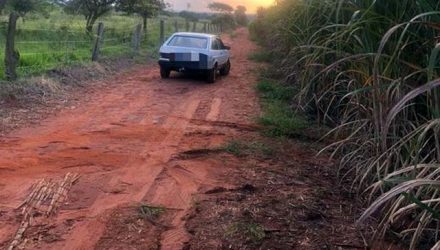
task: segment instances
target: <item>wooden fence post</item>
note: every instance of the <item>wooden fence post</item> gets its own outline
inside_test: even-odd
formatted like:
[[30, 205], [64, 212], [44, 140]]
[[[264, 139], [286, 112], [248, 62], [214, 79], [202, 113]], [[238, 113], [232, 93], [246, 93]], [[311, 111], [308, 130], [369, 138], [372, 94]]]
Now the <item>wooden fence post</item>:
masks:
[[179, 32], [178, 23], [177, 19], [174, 23], [175, 32], [177, 32], [175, 33]]
[[207, 24], [205, 21], [203, 29], [204, 33], [207, 33]]
[[15, 49], [15, 41], [16, 25], [18, 17], [19, 17], [17, 13], [13, 12], [12, 11], [9, 18], [7, 36], [6, 40], [5, 55], [5, 75], [7, 80], [13, 80], [17, 79], [17, 77], [16, 68], [19, 62], [20, 55], [19, 54]]
[[99, 57], [100, 49], [102, 42], [103, 35], [104, 31], [104, 24], [101, 22], [98, 24], [97, 35], [93, 51], [92, 56], [92, 61], [97, 61]]
[[160, 20], [160, 43], [161, 45], [165, 42], [164, 38], [165, 40], [164, 33], [164, 20]]
[[133, 33], [132, 40], [132, 51], [134, 55], [138, 55], [139, 53], [140, 46], [141, 36], [142, 25], [141, 24], [137, 24], [135, 28]]
[[193, 22], [193, 26], [192, 31], [195, 32], [196, 32], [197, 22]]

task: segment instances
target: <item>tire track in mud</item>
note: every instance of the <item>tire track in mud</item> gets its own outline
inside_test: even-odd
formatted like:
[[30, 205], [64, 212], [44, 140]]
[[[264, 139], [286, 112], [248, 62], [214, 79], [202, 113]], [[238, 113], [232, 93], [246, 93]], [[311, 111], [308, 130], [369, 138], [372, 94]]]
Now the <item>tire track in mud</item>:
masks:
[[[113, 187], [117, 186], [121, 183], [129, 184], [128, 190], [124, 193], [109, 196], [105, 193], [100, 195], [92, 205], [85, 211], [81, 211], [81, 215], [85, 213], [92, 219], [88, 222], [84, 222], [73, 231], [62, 247], [65, 249], [90, 249], [98, 241], [104, 230], [104, 224], [97, 224], [93, 217], [99, 216], [104, 211], [113, 209], [121, 205], [136, 202], [141, 202], [146, 194], [151, 193], [164, 191], [166, 190], [155, 190], [157, 186], [167, 164], [171, 158], [177, 151], [177, 147], [191, 118], [195, 112], [201, 100], [190, 98], [189, 102], [182, 105], [185, 109], [173, 112], [171, 117], [167, 119], [161, 127], [169, 133], [165, 134], [157, 149], [151, 150], [148, 144], [144, 146], [148, 159], [142, 162], [138, 161], [129, 162], [130, 167], [120, 175], [115, 176], [108, 182], [107, 186]], [[93, 235], [87, 234], [91, 231], [95, 231]], [[168, 191], [168, 198], [173, 196]], [[166, 192], [162, 192], [161, 195], [166, 194]]]
[[[192, 201], [192, 194], [196, 193], [201, 186], [215, 183], [215, 181], [211, 180], [205, 176], [199, 176], [205, 174], [200, 170], [210, 168], [208, 161], [204, 166], [197, 166], [194, 162], [189, 166], [177, 160], [170, 158], [179, 151], [174, 150], [167, 160], [165, 167], [157, 177], [153, 185], [144, 197], [143, 202], [158, 205], [177, 210], [171, 220], [172, 229], [164, 231], [161, 238], [161, 245], [162, 249], [182, 249], [185, 243], [189, 241], [190, 236], [185, 229], [185, 223], [183, 219], [190, 209]], [[205, 119], [216, 120], [218, 116], [221, 99], [215, 98]], [[180, 143], [187, 128], [190, 124], [191, 119], [197, 109], [194, 109], [191, 116], [183, 116], [188, 120], [184, 121], [184, 129], [181, 130], [177, 139], [172, 140], [176, 146]], [[206, 131], [207, 127], [197, 128]], [[197, 106], [201, 105], [199, 101]], [[165, 197], [163, 194], [167, 194]]]
[[[161, 245], [162, 249], [181, 249], [190, 238], [184, 227], [184, 222], [182, 219], [187, 213], [191, 206], [191, 196], [199, 189], [201, 185], [207, 185], [215, 181], [206, 181], [206, 171], [199, 171], [210, 166], [183, 166], [177, 161], [173, 160], [173, 156], [179, 152], [179, 146], [190, 122], [200, 104], [200, 100], [190, 98], [191, 101], [186, 104], [183, 112], [179, 111], [172, 113], [162, 126], [165, 130], [170, 131], [164, 138], [157, 150], [151, 151], [147, 150], [149, 157], [147, 161], [139, 165], [134, 171], [130, 171], [109, 181], [108, 186], [115, 186], [119, 183], [128, 183], [134, 187], [139, 187], [139, 191], [127, 192], [130, 194], [124, 194], [118, 195], [116, 202], [114, 197], [103, 196], [97, 199], [93, 205], [89, 208], [87, 214], [91, 217], [98, 216], [103, 211], [112, 209], [124, 204], [132, 203], [134, 201], [157, 206], [162, 206], [176, 211], [169, 222], [171, 228], [162, 234]], [[84, 235], [84, 232], [97, 231], [97, 228], [104, 230], [103, 224], [98, 224], [92, 219], [91, 223], [82, 223], [82, 225], [76, 228], [63, 246], [64, 249], [88, 249], [94, 246], [88, 244], [96, 242], [103, 233], [102, 231], [94, 235]], [[215, 121], [218, 115], [221, 102], [219, 98], [219, 101], [213, 102], [208, 115], [211, 121]], [[82, 239], [81, 244], [77, 245], [78, 239]], [[201, 172], [202, 176], [196, 173], [196, 171]], [[147, 170], [144, 172], [138, 170], [140, 169]], [[197, 171], [188, 170], [192, 168]], [[136, 162], [129, 165], [136, 165]], [[142, 183], [147, 183], [142, 186]], [[155, 177], [153, 181], [150, 180]]]

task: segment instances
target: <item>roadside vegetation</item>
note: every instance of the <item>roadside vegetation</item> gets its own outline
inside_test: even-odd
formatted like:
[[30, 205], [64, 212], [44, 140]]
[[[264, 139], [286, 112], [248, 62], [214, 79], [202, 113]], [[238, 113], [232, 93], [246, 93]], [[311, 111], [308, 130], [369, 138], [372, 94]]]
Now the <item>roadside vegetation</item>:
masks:
[[[251, 35], [267, 52], [252, 57], [259, 61], [268, 61], [273, 65], [277, 65], [277, 75], [283, 79], [281, 86], [264, 80], [257, 86], [267, 100], [275, 100], [289, 106], [293, 113], [288, 115], [295, 118], [294, 113], [301, 113], [323, 125], [332, 128], [328, 135], [334, 141], [321, 151], [328, 152], [339, 159], [339, 179], [353, 183], [351, 188], [368, 206], [364, 213], [359, 215], [359, 225], [374, 219], [376, 226], [375, 240], [391, 235], [398, 238], [412, 249], [427, 249], [440, 246], [440, 208], [440, 162], [440, 112], [439, 43], [440, 2], [429, 0], [390, 1], [356, 0], [344, 1], [334, 0], [292, 0], [279, 2], [276, 6], [258, 11], [257, 18], [251, 25]], [[302, 123], [293, 123], [281, 121], [283, 131], [303, 127]], [[288, 88], [280, 91], [273, 90], [274, 86]], [[266, 114], [279, 113], [270, 109], [268, 113], [266, 107]], [[294, 90], [291, 95], [287, 94], [289, 89]]]
[[[113, 5], [115, 1], [101, 1], [99, 6], [85, 4], [86, 0], [55, 1], [51, 0], [21, 0], [19, 1], [7, 1], [0, 16], [0, 28], [2, 35], [0, 39], [0, 56], [5, 59], [5, 63], [0, 66], [0, 79], [15, 80], [20, 77], [43, 73], [50, 69], [86, 63], [91, 61], [97, 36], [94, 26], [99, 22], [104, 24], [104, 31], [99, 43], [100, 57], [124, 57], [133, 56], [134, 51], [133, 46], [133, 36], [136, 28], [141, 22], [145, 15], [135, 15], [123, 0], [117, 6]], [[143, 52], [152, 54], [159, 45], [159, 20], [155, 18], [150, 25], [152, 29], [145, 32], [139, 49]], [[150, 7], [149, 18], [157, 17], [160, 10], [164, 8], [162, 2], [157, 2], [157, 9], [153, 3]], [[163, 35], [170, 35], [174, 29], [174, 23], [168, 22]]]
[[[18, 75], [20, 77], [43, 73], [50, 69], [87, 63], [91, 61], [91, 53], [94, 41], [94, 35], [84, 32], [83, 18], [80, 16], [67, 16], [60, 10], [51, 11], [50, 17], [46, 18], [38, 15], [32, 15], [22, 21], [18, 21], [16, 39], [16, 48], [20, 55], [20, 61], [17, 68]], [[102, 57], [114, 57], [129, 56], [131, 52], [131, 42], [133, 29], [140, 20], [134, 17], [118, 15], [111, 15], [101, 19], [105, 26], [105, 32], [101, 52]], [[148, 41], [142, 43], [141, 53], [147, 54], [148, 50], [152, 55], [159, 43], [159, 25], [158, 20], [154, 20], [151, 24], [152, 28], [148, 37]], [[4, 57], [5, 36], [1, 36], [0, 41], [0, 57]], [[0, 65], [0, 78], [4, 79], [4, 65]], [[168, 28], [167, 34], [171, 32], [171, 28]], [[1, 27], [5, 31], [5, 24]]]
[[292, 99], [294, 94], [294, 90], [291, 86], [283, 85], [275, 80], [265, 79], [261, 79], [256, 87], [262, 98], [263, 115], [259, 119], [259, 123], [265, 127], [264, 132], [267, 136], [278, 137], [282, 136], [287, 137], [295, 137], [301, 135], [303, 130], [307, 127], [307, 121], [293, 110], [290, 102]]

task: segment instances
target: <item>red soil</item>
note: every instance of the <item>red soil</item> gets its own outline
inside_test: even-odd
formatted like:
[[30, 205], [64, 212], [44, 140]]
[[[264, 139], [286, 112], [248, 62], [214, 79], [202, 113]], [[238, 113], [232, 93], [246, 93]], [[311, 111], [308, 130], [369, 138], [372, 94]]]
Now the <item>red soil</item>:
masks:
[[[127, 210], [123, 207], [143, 203], [167, 208], [168, 225], [158, 232], [153, 230], [159, 240], [150, 247], [159, 245], [164, 249], [181, 249], [189, 239], [183, 219], [192, 205], [192, 195], [201, 189], [223, 186], [216, 177], [224, 174], [227, 168], [209, 159], [180, 161], [176, 155], [180, 152], [196, 148], [207, 148], [222, 144], [226, 139], [239, 135], [241, 127], [246, 127], [259, 112], [257, 98], [252, 87], [256, 80], [251, 70], [255, 66], [246, 58], [255, 46], [248, 40], [246, 29], [240, 29], [234, 39], [224, 38], [232, 47], [232, 70], [230, 76], [222, 78], [214, 85], [206, 84], [203, 80], [176, 74], [167, 80], [160, 79], [158, 67], [150, 66], [121, 74], [100, 85], [105, 87], [85, 93], [79, 100], [80, 105], [63, 110], [43, 121], [39, 125], [14, 131], [0, 140], [0, 248], [8, 247], [20, 224], [20, 215], [17, 208], [26, 198], [33, 184], [43, 178], [61, 179], [68, 172], [79, 173], [81, 177], [68, 194], [67, 200], [60, 208], [56, 215], [30, 227], [21, 246], [27, 249], [82, 249], [101, 248], [130, 249], [117, 246], [122, 241], [115, 236], [108, 236], [108, 231], [112, 229], [111, 221], [118, 220], [118, 212]], [[110, 237], [111, 244], [104, 242]]]

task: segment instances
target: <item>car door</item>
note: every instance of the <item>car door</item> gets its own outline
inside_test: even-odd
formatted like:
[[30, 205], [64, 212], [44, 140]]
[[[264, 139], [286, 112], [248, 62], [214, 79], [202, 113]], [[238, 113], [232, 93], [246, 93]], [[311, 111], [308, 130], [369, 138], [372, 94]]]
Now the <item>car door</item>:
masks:
[[217, 41], [219, 45], [220, 53], [220, 58], [221, 63], [219, 64], [226, 64], [229, 59], [229, 50], [227, 50], [224, 44], [220, 38], [217, 38]]
[[216, 37], [212, 39], [211, 48], [211, 54], [214, 60], [215, 61], [219, 64], [217, 65], [222, 65], [222, 57], [220, 47], [220, 45]]

